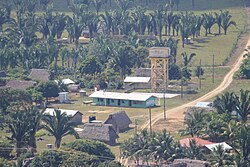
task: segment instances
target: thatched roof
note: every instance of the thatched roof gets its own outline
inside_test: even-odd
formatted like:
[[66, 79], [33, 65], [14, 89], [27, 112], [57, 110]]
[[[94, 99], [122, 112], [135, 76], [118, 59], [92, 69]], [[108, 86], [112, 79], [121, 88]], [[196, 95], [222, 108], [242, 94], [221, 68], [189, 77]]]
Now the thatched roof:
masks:
[[0, 77], [6, 77], [7, 75], [5, 71], [0, 71]]
[[98, 140], [106, 142], [112, 141], [111, 140], [119, 138], [119, 137], [116, 133], [112, 125], [110, 124], [92, 123], [87, 123], [85, 124], [84, 125], [83, 130], [81, 134], [79, 134], [81, 138], [91, 139], [94, 140]]
[[[173, 165], [182, 164], [186, 164], [186, 167], [210, 167], [210, 164], [208, 162], [199, 160], [185, 159], [175, 159], [173, 163]], [[178, 166], [173, 166], [176, 167]]]
[[9, 88], [17, 90], [24, 90], [31, 87], [35, 86], [36, 82], [31, 81], [15, 80], [11, 80], [6, 84], [5, 88]]
[[31, 69], [31, 71], [29, 76], [30, 78], [31, 76], [32, 80], [44, 81], [48, 81], [49, 79], [49, 75], [50, 77], [49, 71], [46, 69]]
[[118, 125], [121, 127], [125, 127], [130, 124], [132, 123], [132, 122], [128, 116], [125, 111], [120, 111], [110, 114], [108, 118], [104, 123], [105, 124], [111, 119]]
[[138, 68], [137, 70], [136, 68], [135, 75], [137, 77], [151, 77], [151, 68]]

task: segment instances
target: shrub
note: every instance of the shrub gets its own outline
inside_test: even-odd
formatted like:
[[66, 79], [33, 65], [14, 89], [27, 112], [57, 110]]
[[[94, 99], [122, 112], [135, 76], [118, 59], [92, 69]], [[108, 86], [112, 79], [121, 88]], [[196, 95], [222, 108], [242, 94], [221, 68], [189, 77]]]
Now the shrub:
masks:
[[0, 143], [0, 157], [7, 159], [11, 158], [10, 157], [10, 153], [11, 153], [13, 149], [13, 145], [7, 141], [3, 141], [1, 142]]
[[104, 144], [98, 141], [93, 141], [81, 139], [79, 139], [72, 142], [65, 144], [64, 147], [87, 153], [91, 155], [101, 156], [110, 158], [111, 160], [115, 158], [115, 157], [109, 148]]

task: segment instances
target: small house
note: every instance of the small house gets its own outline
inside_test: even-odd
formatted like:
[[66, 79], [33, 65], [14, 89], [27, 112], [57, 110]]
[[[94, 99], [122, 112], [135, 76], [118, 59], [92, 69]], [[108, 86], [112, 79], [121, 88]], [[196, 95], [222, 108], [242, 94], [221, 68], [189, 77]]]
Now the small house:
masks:
[[128, 116], [125, 111], [120, 111], [113, 113], [109, 115], [108, 119], [103, 123], [106, 124], [112, 124], [112, 125], [116, 131], [117, 133], [125, 131], [129, 129], [129, 126], [132, 122]]
[[[66, 114], [68, 116], [72, 117], [71, 120], [71, 121], [76, 123], [77, 124], [81, 124], [82, 122], [82, 118], [83, 114], [77, 110], [72, 110], [62, 109], [58, 109], [62, 111], [61, 112]], [[53, 108], [46, 108], [46, 111], [45, 109], [44, 114], [48, 114], [52, 116], [54, 115], [55, 109]]]
[[83, 131], [79, 134], [80, 138], [83, 138], [92, 140], [96, 140], [101, 141], [109, 145], [115, 145], [116, 143], [116, 139], [120, 138], [119, 137], [111, 124], [92, 123], [86, 123], [85, 125], [84, 123]]
[[31, 69], [30, 75], [29, 76], [32, 80], [43, 81], [48, 81], [50, 76], [49, 71], [46, 69]]
[[93, 103], [96, 105], [103, 106], [109, 106], [126, 107], [143, 108], [147, 108], [156, 106], [156, 103], [157, 97], [154, 96], [149, 94], [145, 94], [127, 93], [109, 92], [99, 91], [97, 91], [95, 92], [88, 97], [91, 97], [93, 99]]
[[59, 95], [59, 99], [60, 103], [65, 103], [69, 102], [68, 93], [69, 92], [60, 92]]
[[125, 89], [125, 90], [140, 89], [150, 89], [151, 87], [150, 77], [126, 77], [124, 81]]

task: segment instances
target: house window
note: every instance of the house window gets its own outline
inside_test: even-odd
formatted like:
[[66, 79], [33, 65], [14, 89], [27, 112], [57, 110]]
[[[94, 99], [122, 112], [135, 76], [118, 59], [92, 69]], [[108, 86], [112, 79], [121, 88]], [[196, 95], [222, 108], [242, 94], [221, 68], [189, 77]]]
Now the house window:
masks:
[[96, 100], [99, 102], [103, 102], [103, 99], [99, 98]]
[[123, 103], [125, 103], [123, 99], [122, 102]]
[[113, 98], [112, 100], [111, 98], [111, 102], [114, 102]]
[[143, 104], [145, 102], [141, 101], [133, 101], [133, 104]]

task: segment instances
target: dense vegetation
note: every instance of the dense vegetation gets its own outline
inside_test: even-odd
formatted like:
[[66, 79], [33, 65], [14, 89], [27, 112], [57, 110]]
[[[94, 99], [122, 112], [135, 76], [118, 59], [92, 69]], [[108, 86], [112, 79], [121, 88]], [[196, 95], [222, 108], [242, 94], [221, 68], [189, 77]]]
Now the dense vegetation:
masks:
[[199, 108], [187, 114], [185, 121], [186, 129], [181, 132], [182, 134], [205, 138], [206, 139], [215, 142], [227, 142], [237, 150], [236, 152], [232, 154], [227, 153], [221, 145], [217, 147], [212, 151], [209, 154], [200, 148], [194, 140], [190, 140], [190, 147], [184, 147], [180, 146], [179, 142], [174, 141], [174, 139], [165, 129], [160, 133], [151, 132], [144, 130], [134, 136], [126, 141], [124, 143], [121, 147], [123, 151], [123, 156], [127, 158], [131, 158], [139, 164], [140, 160], [147, 163], [151, 162], [162, 163], [170, 162], [179, 158], [186, 158], [210, 161], [212, 165], [217, 166], [233, 165], [236, 166], [250, 166], [250, 128], [249, 124], [250, 106], [250, 96], [249, 91], [240, 90], [240, 96], [227, 92], [220, 96], [217, 96], [214, 102], [215, 111], [208, 111], [200, 109]]
[[[105, 1], [68, 1], [69, 8], [73, 13], [73, 15], [67, 15], [63, 13], [53, 12], [52, 2], [48, 1], [41, 1], [39, 6], [38, 1], [34, 0], [22, 1], [24, 0], [13, 0], [13, 6], [2, 7], [0, 11], [1, 20], [0, 25], [1, 40], [0, 53], [0, 70], [9, 70], [16, 68], [27, 70], [34, 68], [49, 68], [57, 78], [65, 74], [76, 77], [83, 82], [85, 87], [91, 87], [95, 84], [99, 84], [103, 87], [116, 88], [120, 87], [126, 74], [130, 74], [134, 68], [147, 67], [148, 65], [146, 58], [148, 54], [147, 48], [155, 46], [170, 47], [172, 59], [170, 67], [179, 67], [176, 65], [177, 43], [176, 36], [181, 36], [182, 46], [184, 47], [189, 37], [196, 38], [200, 37], [202, 27], [205, 31], [205, 36], [212, 33], [219, 35], [223, 29], [225, 35], [229, 27], [237, 24], [231, 18], [229, 11], [223, 11], [212, 13], [195, 14], [192, 12], [174, 12], [174, 6], [178, 5], [178, 1], [171, 0], [151, 12], [147, 12], [147, 9], [139, 6], [134, 6], [133, 0], [116, 1], [117, 9], [111, 10], [100, 13], [100, 9], [104, 8]], [[91, 39], [87, 44], [81, 45], [81, 36], [87, 33]], [[177, 79], [182, 75], [178, 71], [179, 68], [173, 69], [170, 78]], [[186, 79], [190, 79], [190, 69], [184, 68], [182, 70]], [[218, 32], [211, 32], [214, 26], [218, 26]], [[37, 7], [41, 9], [41, 13], [37, 13]], [[68, 36], [66, 42], [62, 37]]]

